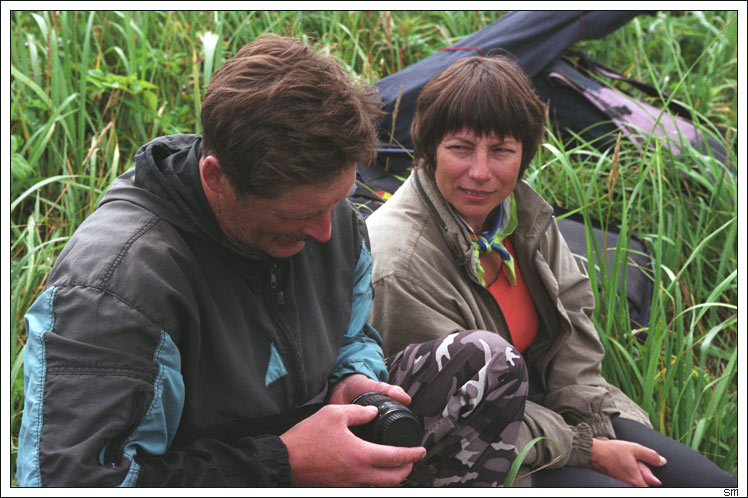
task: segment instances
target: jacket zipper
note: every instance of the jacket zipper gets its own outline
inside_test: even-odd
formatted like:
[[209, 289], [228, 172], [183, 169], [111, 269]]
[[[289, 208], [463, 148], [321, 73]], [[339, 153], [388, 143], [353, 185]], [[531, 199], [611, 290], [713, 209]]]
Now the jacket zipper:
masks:
[[136, 390], [133, 394], [129, 408], [126, 427], [121, 431], [108, 443], [104, 452], [103, 464], [107, 467], [113, 468], [120, 464], [125, 443], [141, 422], [144, 416], [145, 406], [145, 393], [140, 390]]
[[273, 302], [278, 305], [282, 305], [285, 304], [285, 296], [283, 291], [278, 286], [278, 281], [277, 274], [278, 270], [277, 265], [274, 261], [272, 264], [270, 277], [271, 295], [272, 293]]
[[[539, 365], [542, 367], [543, 371], [552, 358], [556, 353], [560, 347], [562, 339], [561, 337], [560, 331], [556, 329], [556, 337], [546, 353], [540, 360]], [[543, 229], [535, 242], [532, 255], [537, 254], [542, 237], [547, 231], [554, 219], [554, 217], [550, 216]], [[546, 295], [546, 302], [550, 302], [551, 300], [547, 290], [545, 286], [541, 286], [541, 291]], [[536, 263], [533, 265], [536, 274], [539, 274]], [[550, 328], [551, 324], [545, 323], [546, 328]], [[557, 329], [560, 329], [560, 324], [556, 323]], [[555, 304], [553, 306], [555, 310]]]
[[[278, 275], [280, 272], [276, 261], [272, 261], [270, 272], [269, 304], [270, 316], [278, 332], [275, 337], [280, 343], [281, 348], [287, 361], [290, 363], [287, 368], [292, 369], [295, 382], [294, 393], [289, 393], [289, 406], [295, 406], [305, 400], [305, 393], [306, 391], [301, 370], [301, 361], [299, 349], [294, 347], [294, 342], [288, 330], [284, 325], [277, 307], [286, 303], [284, 291], [280, 288]], [[294, 400], [292, 396], [296, 396]]]

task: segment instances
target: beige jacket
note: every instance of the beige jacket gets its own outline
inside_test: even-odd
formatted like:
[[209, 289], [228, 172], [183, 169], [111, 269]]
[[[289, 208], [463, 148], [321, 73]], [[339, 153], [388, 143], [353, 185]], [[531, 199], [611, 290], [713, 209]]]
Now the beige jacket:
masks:
[[[524, 471], [551, 463], [550, 468], [587, 465], [594, 436], [616, 437], [610, 419], [620, 415], [651, 426], [647, 414], [620, 391], [601, 377], [600, 366], [604, 351], [590, 316], [595, 304], [588, 277], [581, 272], [558, 228], [551, 207], [526, 182], [520, 181], [514, 190], [519, 224], [511, 237], [517, 256], [516, 260], [538, 311], [539, 327], [535, 342], [523, 353], [532, 382], [543, 395], [538, 404], [529, 398], [517, 447], [519, 451], [535, 437], [547, 437], [534, 445], [526, 457]], [[442, 197], [430, 175], [420, 170], [414, 172], [390, 199], [367, 219], [373, 258], [372, 282], [375, 294], [371, 322], [384, 338], [385, 355], [391, 355], [409, 344], [432, 340], [457, 331], [475, 329], [495, 331], [511, 342], [504, 318], [493, 296], [479, 281], [474, 267], [472, 244], [457, 212]], [[516, 481], [516, 485], [530, 485], [529, 477]]]

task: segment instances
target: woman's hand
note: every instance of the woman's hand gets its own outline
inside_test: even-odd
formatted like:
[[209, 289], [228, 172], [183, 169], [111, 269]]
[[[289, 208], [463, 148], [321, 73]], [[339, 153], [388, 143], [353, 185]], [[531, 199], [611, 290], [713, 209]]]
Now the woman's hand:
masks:
[[411, 472], [413, 464], [425, 456], [426, 450], [422, 447], [399, 447], [374, 444], [360, 439], [350, 432], [349, 426], [367, 423], [377, 415], [377, 408], [372, 406], [346, 405], [325, 405], [319, 411], [295, 425], [279, 437], [288, 449], [293, 486], [351, 486], [370, 485], [392, 487], [403, 481]]
[[328, 403], [333, 404], [348, 404], [358, 395], [368, 392], [376, 392], [384, 394], [406, 406], [410, 404], [411, 399], [409, 395], [399, 386], [373, 380], [362, 374], [352, 374], [343, 378], [336, 384], [332, 388]]
[[657, 466], [666, 465], [666, 459], [653, 450], [633, 442], [617, 440], [611, 440], [594, 438], [588, 467], [633, 486], [642, 487], [662, 485], [646, 464]]

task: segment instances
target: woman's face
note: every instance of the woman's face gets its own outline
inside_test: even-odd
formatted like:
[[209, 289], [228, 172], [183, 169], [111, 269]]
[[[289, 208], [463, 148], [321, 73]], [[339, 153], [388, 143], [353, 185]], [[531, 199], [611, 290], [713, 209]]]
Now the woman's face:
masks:
[[510, 195], [517, 182], [522, 158], [522, 143], [512, 137], [499, 137], [494, 134], [479, 136], [468, 128], [461, 131], [445, 135], [436, 148], [436, 158], [435, 177], [438, 188], [447, 201], [454, 206], [476, 233], [482, 233], [487, 216]]

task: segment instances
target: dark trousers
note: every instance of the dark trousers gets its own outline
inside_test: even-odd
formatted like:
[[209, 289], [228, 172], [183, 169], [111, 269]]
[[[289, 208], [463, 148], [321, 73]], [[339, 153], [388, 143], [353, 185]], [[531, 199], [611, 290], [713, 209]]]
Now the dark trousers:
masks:
[[[616, 418], [613, 423], [617, 439], [635, 442], [654, 450], [667, 459], [667, 464], [661, 467], [651, 467], [653, 473], [662, 483], [662, 487], [702, 487], [737, 488], [737, 477], [721, 469], [710, 460], [687, 446], [641, 424], [628, 419]], [[629, 485], [606, 475], [587, 468], [575, 467], [565, 467], [559, 469], [543, 470], [533, 473], [533, 487], [625, 487]]]

